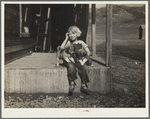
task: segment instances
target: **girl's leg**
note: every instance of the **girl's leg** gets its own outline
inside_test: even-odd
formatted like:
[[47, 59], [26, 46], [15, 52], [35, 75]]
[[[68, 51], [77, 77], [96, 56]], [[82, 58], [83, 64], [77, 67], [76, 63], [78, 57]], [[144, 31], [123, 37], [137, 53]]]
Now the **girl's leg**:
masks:
[[77, 71], [75, 66], [71, 61], [70, 63], [66, 63], [66, 66], [67, 68], [69, 81], [73, 81], [77, 79], [77, 74], [76, 76]]
[[81, 79], [81, 83], [86, 84], [90, 82], [89, 79], [88, 74], [87, 76], [87, 71], [85, 65], [81, 65], [80, 63], [76, 63], [76, 65], [75, 65], [78, 69], [78, 73]]
[[72, 95], [75, 88], [75, 81], [77, 78], [77, 74], [76, 76], [77, 71], [75, 65], [71, 62], [69, 63], [65, 63], [66, 67], [67, 67], [68, 75], [69, 87], [69, 91], [68, 95], [71, 96]]
[[81, 79], [81, 90], [80, 88], [81, 92], [82, 92], [86, 94], [89, 94], [90, 90], [88, 89], [88, 85], [87, 85], [90, 81], [88, 75], [87, 76], [87, 71], [85, 65], [76, 64], [76, 66], [78, 69], [78, 73]]

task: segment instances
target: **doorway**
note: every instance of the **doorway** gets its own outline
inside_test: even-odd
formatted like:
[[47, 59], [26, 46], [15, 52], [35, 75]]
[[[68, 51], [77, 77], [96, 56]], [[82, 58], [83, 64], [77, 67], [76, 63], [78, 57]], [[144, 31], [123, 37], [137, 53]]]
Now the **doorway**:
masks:
[[41, 52], [55, 52], [58, 46], [62, 45], [61, 44], [64, 40], [66, 36], [65, 35], [69, 26], [75, 25], [79, 27], [81, 29], [82, 33], [81, 37], [79, 38], [82, 39], [85, 43], [86, 41], [86, 37], [88, 25], [88, 21], [89, 5], [83, 4], [85, 5], [77, 4], [78, 5], [72, 4], [47, 4], [49, 5], [44, 4], [34, 5], [31, 6], [32, 10], [32, 21], [30, 25], [33, 26], [30, 31], [32, 31], [31, 35], [34, 34], [35, 42], [35, 46], [34, 51]]

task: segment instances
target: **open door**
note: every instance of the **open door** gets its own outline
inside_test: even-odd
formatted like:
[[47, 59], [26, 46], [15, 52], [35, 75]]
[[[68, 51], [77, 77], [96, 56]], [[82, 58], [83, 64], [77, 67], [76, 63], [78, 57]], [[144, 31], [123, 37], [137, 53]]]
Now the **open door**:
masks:
[[70, 4], [55, 4], [45, 5], [41, 4], [43, 5], [38, 5], [37, 11], [39, 11], [37, 15], [36, 13], [36, 20], [38, 28], [37, 28], [36, 47], [37, 49], [38, 47], [38, 51], [43, 52], [55, 52], [58, 46], [64, 41], [66, 32], [67, 32], [68, 27], [75, 25], [79, 27], [81, 29], [82, 33], [81, 37], [79, 39], [84, 41], [85, 42], [86, 42], [86, 38], [88, 25], [88, 19], [89, 9], [89, 5], [83, 4], [85, 5], [77, 4], [78, 5]]

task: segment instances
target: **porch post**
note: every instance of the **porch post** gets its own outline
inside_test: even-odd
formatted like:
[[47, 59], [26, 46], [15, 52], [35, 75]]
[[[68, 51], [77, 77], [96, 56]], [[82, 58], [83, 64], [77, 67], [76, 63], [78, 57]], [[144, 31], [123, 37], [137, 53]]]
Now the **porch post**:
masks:
[[92, 48], [92, 55], [95, 56], [96, 54], [96, 26], [95, 22], [96, 14], [95, 15], [96, 11], [96, 5], [94, 4], [92, 4], [92, 22], [91, 26], [92, 24], [91, 29], [91, 42], [92, 46], [91, 44]]
[[22, 16], [22, 4], [19, 4], [19, 9], [20, 21], [20, 33], [22, 33], [23, 25], [22, 26], [23, 21]]
[[107, 4], [106, 7], [106, 67], [111, 67], [112, 59], [112, 41], [111, 43], [112, 39], [112, 25], [113, 27], [112, 23], [112, 19], [113, 9], [113, 5], [109, 4]]

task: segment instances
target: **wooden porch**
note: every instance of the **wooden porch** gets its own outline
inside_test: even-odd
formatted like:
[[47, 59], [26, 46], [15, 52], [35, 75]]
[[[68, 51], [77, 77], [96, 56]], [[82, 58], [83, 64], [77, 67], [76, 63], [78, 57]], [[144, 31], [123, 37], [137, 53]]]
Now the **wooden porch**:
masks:
[[[39, 5], [21, 5], [6, 5], [5, 26], [5, 63], [11, 62], [5, 65], [5, 92], [12, 93], [68, 93], [68, 81], [67, 72], [66, 68], [62, 66], [58, 67], [55, 67], [56, 59], [55, 53], [45, 53], [43, 52], [55, 51], [58, 45], [59, 45], [63, 42], [59, 39], [66, 39], [62, 37], [64, 37], [68, 26], [75, 25], [79, 26], [83, 33], [84, 40], [86, 43], [86, 36], [88, 27], [88, 23], [89, 5], [73, 4], [68, 7], [63, 6], [65, 5], [47, 5], [43, 4]], [[91, 82], [89, 87], [93, 92], [97, 92], [105, 94], [110, 92], [111, 88], [111, 60], [112, 48], [111, 44], [112, 34], [112, 5], [107, 5], [106, 8], [106, 44], [106, 62], [99, 57], [94, 57], [93, 62], [93, 66], [88, 66], [87, 71]], [[91, 35], [91, 42], [92, 52], [93, 56], [96, 56], [96, 24], [95, 15], [96, 9], [95, 4], [92, 4], [92, 12]], [[42, 48], [39, 53], [32, 53], [31, 55], [25, 56], [25, 54], [37, 50], [33, 49], [35, 45]], [[81, 80], [78, 79], [76, 82], [77, 84], [75, 92], [80, 92]], [[70, 15], [70, 18], [66, 20], [61, 18], [60, 15]], [[12, 21], [16, 24], [15, 27], [10, 25]], [[60, 22], [61, 25], [54, 25], [54, 23], [58, 24]], [[16, 12], [14, 13], [10, 12], [13, 10]], [[58, 21], [59, 22], [55, 21], [55, 16]], [[20, 20], [16, 23], [16, 19]], [[26, 12], [30, 10], [29, 14]], [[24, 22], [21, 20], [25, 18]], [[55, 13], [57, 10], [57, 16]], [[63, 32], [57, 32], [59, 31], [65, 31]], [[23, 57], [18, 60], [19, 57]], [[65, 7], [66, 9], [62, 11]], [[13, 61], [16, 58], [17, 60]]]
[[[65, 67], [63, 66], [57, 67], [55, 66], [56, 60], [56, 54], [54, 53], [32, 53], [32, 54], [19, 59], [5, 65], [5, 92], [12, 93], [68, 93], [68, 89], [69, 87], [68, 82], [67, 71]], [[91, 81], [89, 87], [93, 92], [97, 92], [105, 94], [111, 91], [111, 74], [110, 67], [106, 67], [105, 65], [105, 61], [98, 57], [99, 61], [96, 62], [96, 57], [93, 62], [93, 66], [88, 66], [87, 69], [88, 75]], [[75, 91], [76, 92], [80, 92], [81, 81], [78, 75], [78, 79], [76, 81], [77, 85]]]

